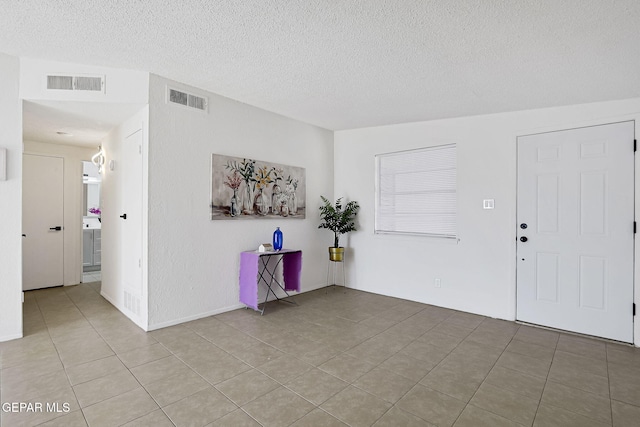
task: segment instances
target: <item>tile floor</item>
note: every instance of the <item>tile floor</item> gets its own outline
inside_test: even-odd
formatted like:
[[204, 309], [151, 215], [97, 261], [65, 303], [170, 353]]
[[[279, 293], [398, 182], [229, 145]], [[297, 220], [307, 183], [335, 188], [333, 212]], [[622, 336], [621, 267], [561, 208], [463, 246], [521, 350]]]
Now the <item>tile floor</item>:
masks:
[[60, 405], [52, 412], [2, 413], [2, 426], [40, 425], [55, 426], [345, 426], [640, 426], [640, 352], [632, 347], [569, 335], [402, 300], [334, 287], [295, 296], [298, 306], [281, 303], [269, 304], [264, 316], [242, 309], [145, 334], [99, 296], [99, 283], [27, 292], [24, 310], [25, 338], [0, 344], [0, 402], [27, 402]]
[[97, 282], [101, 281], [101, 271], [99, 270], [100, 271], [84, 272], [83, 271], [82, 278], [82, 283], [86, 284], [89, 283]]

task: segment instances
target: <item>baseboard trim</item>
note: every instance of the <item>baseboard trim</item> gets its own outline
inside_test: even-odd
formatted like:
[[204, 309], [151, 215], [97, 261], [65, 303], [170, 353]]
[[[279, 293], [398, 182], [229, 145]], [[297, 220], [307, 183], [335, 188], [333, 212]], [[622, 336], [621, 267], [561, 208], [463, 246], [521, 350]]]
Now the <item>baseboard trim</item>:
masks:
[[149, 325], [148, 331], [151, 331], [168, 327], [173, 326], [195, 320], [223, 313], [245, 307], [244, 303], [235, 305], [198, 314], [185, 317], [168, 321], [158, 323], [153, 325]]
[[21, 333], [17, 334], [16, 334], [4, 336], [0, 337], [0, 342], [3, 342], [18, 339], [23, 338], [23, 334]]
[[139, 327], [144, 331], [148, 333], [149, 329], [145, 328], [145, 325], [141, 324], [144, 321], [141, 319], [137, 319], [131, 316], [124, 310], [115, 303], [113, 298], [112, 298], [107, 294], [101, 290], [100, 295], [104, 298], [111, 304], [119, 311], [135, 324], [135, 325]]

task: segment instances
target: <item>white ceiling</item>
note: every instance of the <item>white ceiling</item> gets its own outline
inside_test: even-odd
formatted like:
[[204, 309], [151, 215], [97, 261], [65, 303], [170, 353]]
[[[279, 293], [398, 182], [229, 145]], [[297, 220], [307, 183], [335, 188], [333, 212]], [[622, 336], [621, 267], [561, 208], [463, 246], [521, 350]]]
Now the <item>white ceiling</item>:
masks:
[[131, 104], [107, 104], [91, 102], [61, 102], [49, 101], [35, 102], [23, 101], [23, 140], [89, 147], [97, 147], [108, 132], [140, 110], [143, 106]]
[[206, 0], [3, 0], [0, 16], [0, 51], [13, 55], [148, 71], [309, 123], [335, 130], [636, 97], [640, 96], [640, 0], [308, 0], [304, 1], [264, 0], [222, 1]]

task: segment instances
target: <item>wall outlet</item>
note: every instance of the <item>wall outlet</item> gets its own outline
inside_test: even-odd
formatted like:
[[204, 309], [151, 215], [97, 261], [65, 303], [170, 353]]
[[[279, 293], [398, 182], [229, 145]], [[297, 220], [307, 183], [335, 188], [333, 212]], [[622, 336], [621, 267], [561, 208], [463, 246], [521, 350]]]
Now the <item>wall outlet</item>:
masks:
[[441, 288], [441, 280], [440, 278], [436, 278], [434, 284], [436, 288]]

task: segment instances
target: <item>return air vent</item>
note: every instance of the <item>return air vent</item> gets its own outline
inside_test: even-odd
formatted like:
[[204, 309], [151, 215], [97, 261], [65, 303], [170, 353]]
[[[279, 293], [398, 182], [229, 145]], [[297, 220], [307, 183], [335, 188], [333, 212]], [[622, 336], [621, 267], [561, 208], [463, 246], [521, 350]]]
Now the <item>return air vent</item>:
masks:
[[124, 293], [125, 301], [125, 308], [129, 310], [131, 312], [137, 315], [140, 315], [140, 299], [136, 296], [125, 290]]
[[95, 92], [104, 92], [105, 86], [105, 76], [78, 76], [56, 75], [47, 75], [47, 89], [52, 90], [88, 91]]
[[207, 99], [199, 96], [167, 87], [167, 102], [177, 104], [196, 109], [206, 112], [208, 106]]

